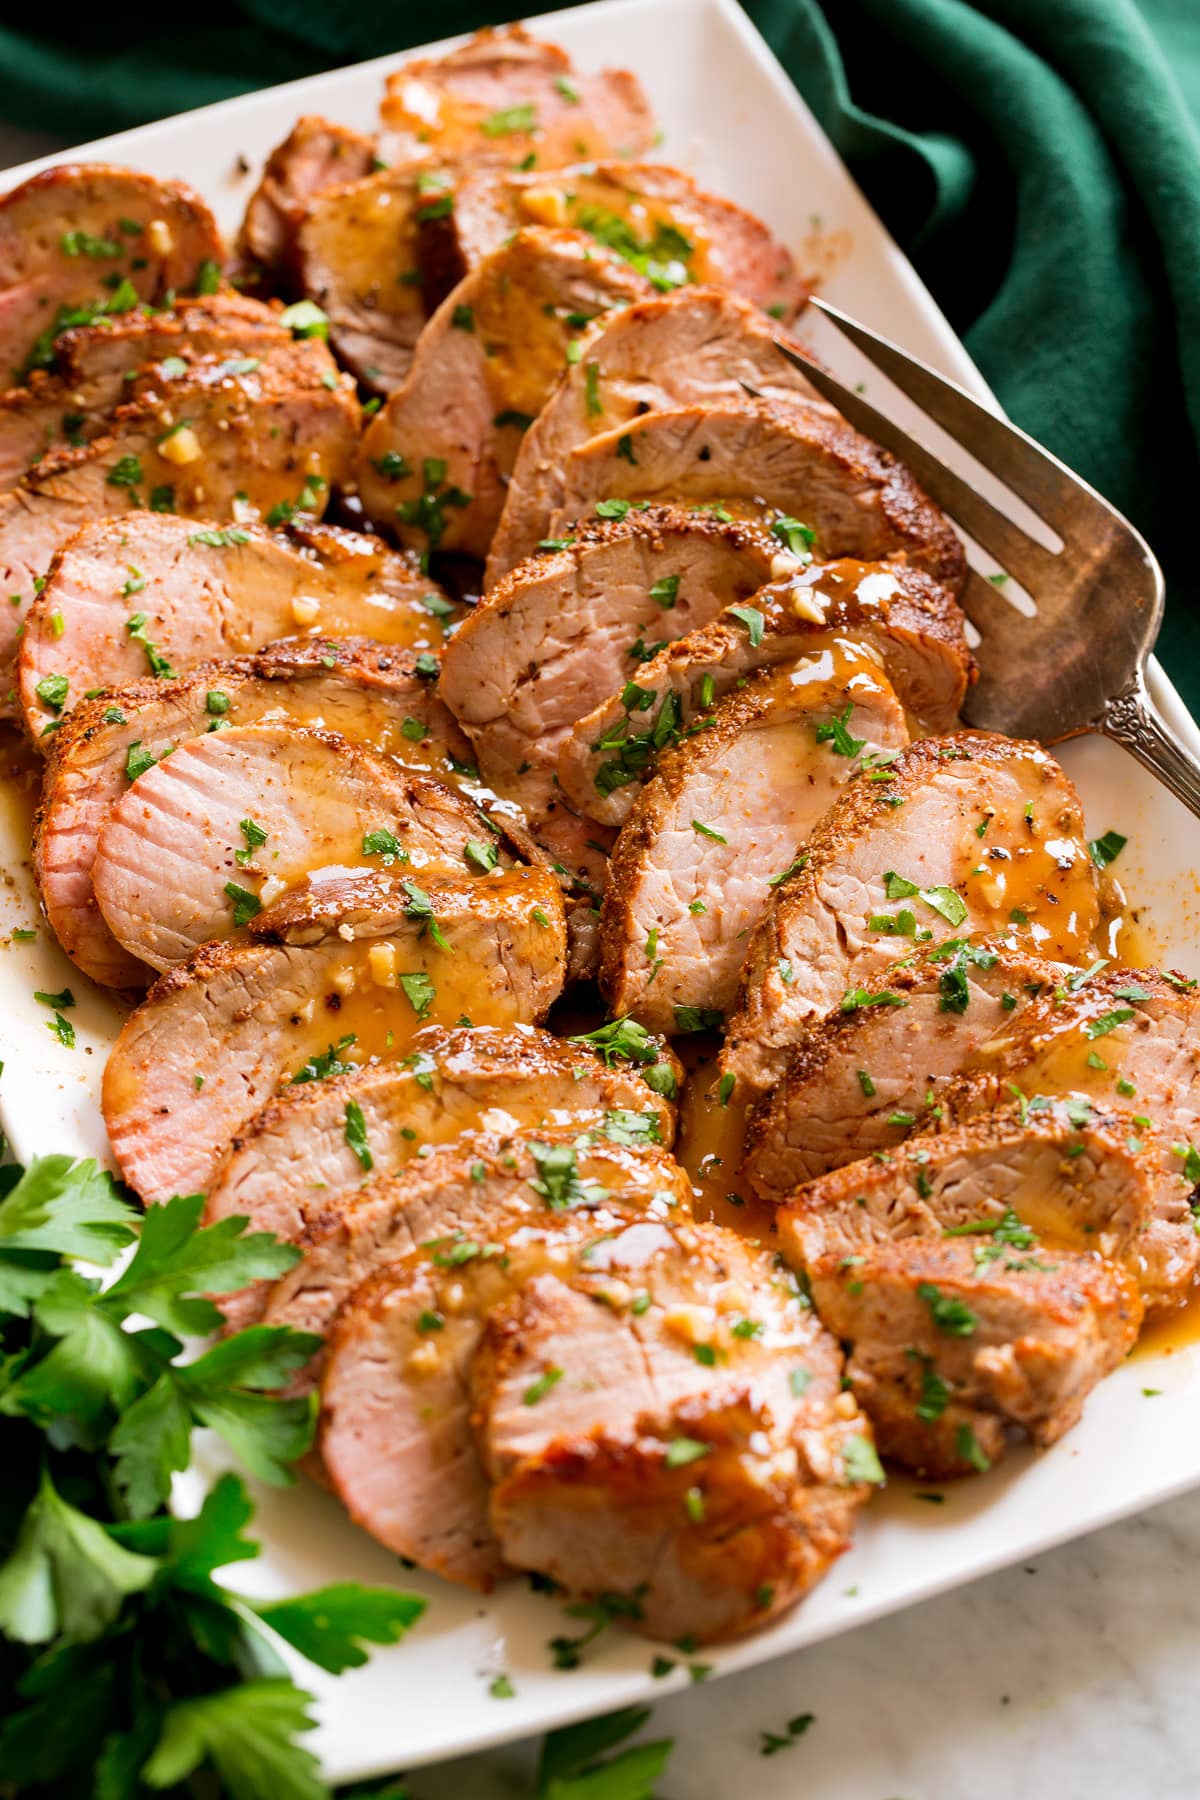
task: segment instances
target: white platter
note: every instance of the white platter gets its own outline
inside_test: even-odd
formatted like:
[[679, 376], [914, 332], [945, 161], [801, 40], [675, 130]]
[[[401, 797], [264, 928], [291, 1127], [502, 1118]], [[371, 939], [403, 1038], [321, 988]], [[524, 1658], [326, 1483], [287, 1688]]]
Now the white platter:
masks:
[[[733, 0], [601, 0], [535, 21], [533, 29], [564, 44], [582, 66], [629, 65], [641, 76], [665, 131], [663, 155], [764, 216], [803, 261], [826, 266], [826, 293], [987, 399], [987, 389], [921, 283], [867, 205], [791, 85]], [[1018, 1454], [995, 1475], [947, 1489], [943, 1506], [916, 1503], [912, 1484], [896, 1479], [869, 1510], [852, 1551], [807, 1602], [767, 1633], [704, 1657], [716, 1677], [862, 1624], [1200, 1483], [1200, 1347], [1138, 1355], [1091, 1397], [1083, 1423], [1049, 1454]], [[554, 1671], [545, 1640], [576, 1628], [556, 1604], [515, 1582], [486, 1602], [419, 1575], [401, 1575], [402, 1584], [430, 1596], [427, 1614], [405, 1644], [375, 1654], [366, 1668], [335, 1679], [296, 1661], [297, 1678], [317, 1694], [321, 1724], [313, 1743], [334, 1782], [420, 1765], [667, 1692], [689, 1679], [683, 1665], [663, 1681], [650, 1678], [651, 1645], [613, 1631], [592, 1648], [581, 1670]], [[55, 1150], [104, 1155], [105, 1141], [96, 1106], [99, 1074], [120, 1013], [47, 942], [11, 945], [11, 929], [40, 922], [28, 861], [27, 808], [8, 793], [0, 817], [0, 1120], [19, 1158]], [[190, 181], [213, 204], [224, 227], [235, 227], [262, 158], [305, 110], [371, 129], [389, 58], [263, 92], [82, 147], [80, 157], [118, 161]], [[1062, 759], [1081, 788], [1094, 834], [1114, 827], [1130, 838], [1118, 870], [1159, 953], [1174, 966], [1200, 968], [1200, 905], [1194, 820], [1118, 748], [1093, 739], [1067, 746]], [[305, 1488], [258, 1492], [264, 1558], [236, 1570], [238, 1585], [276, 1595], [340, 1579], [395, 1582], [396, 1560], [352, 1528], [329, 1497]], [[47, 1013], [31, 994], [72, 986], [78, 1048], [65, 1051], [46, 1030]], [[1157, 668], [1151, 686], [1174, 729], [1200, 754], [1200, 733]], [[834, 368], [858, 381], [865, 373], [834, 336], [812, 335]], [[491, 1699], [487, 1683], [501, 1670], [511, 1676], [516, 1698]], [[8, 172], [13, 183], [61, 156]], [[912, 415], [891, 393], [884, 400], [902, 421]], [[185, 1510], [199, 1494], [195, 1485], [178, 1495]]]

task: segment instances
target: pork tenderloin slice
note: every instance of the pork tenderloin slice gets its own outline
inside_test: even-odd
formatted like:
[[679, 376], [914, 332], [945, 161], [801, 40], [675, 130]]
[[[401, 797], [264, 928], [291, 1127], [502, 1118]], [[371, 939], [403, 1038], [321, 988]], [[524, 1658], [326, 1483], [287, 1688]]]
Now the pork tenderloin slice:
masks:
[[[533, 1026], [516, 1024], [505, 1027], [423, 1028], [414, 1035], [402, 1062], [366, 1067], [341, 1076], [289, 1088], [266, 1105], [232, 1143], [208, 1190], [206, 1219], [241, 1216], [293, 1243], [332, 1210], [350, 1202], [369, 1180], [400, 1173], [414, 1158], [471, 1133], [600, 1132], [605, 1139], [671, 1146], [676, 1111], [633, 1066], [610, 1067], [584, 1046], [566, 1043]], [[229, 1327], [237, 1329], [258, 1319], [270, 1285], [260, 1282], [221, 1303]], [[677, 1090], [679, 1070], [663, 1047], [655, 1076]]]
[[465, 1014], [480, 1023], [498, 1025], [539, 1020], [562, 988], [565, 963], [565, 921], [557, 884], [541, 869], [496, 870], [479, 878], [430, 877], [424, 890], [440, 929], [436, 942], [425, 918], [413, 917], [411, 894], [396, 875], [347, 878], [288, 896], [250, 921], [250, 935], [204, 946], [187, 962], [161, 977], [124, 1025], [106, 1065], [101, 1102], [113, 1152], [124, 1176], [147, 1203], [179, 1192], [206, 1191], [227, 1147], [278, 1089], [353, 1065], [401, 1059], [418, 1025], [453, 1023]]
[[483, 29], [462, 45], [439, 57], [411, 59], [389, 74], [381, 110], [380, 153], [392, 164], [438, 154], [470, 162], [491, 158], [513, 168], [532, 156], [538, 168], [612, 155], [631, 156], [651, 148], [657, 132], [649, 103], [636, 77], [627, 71], [580, 72], [560, 47], [534, 38], [520, 25]]
[[1033, 1005], [1036, 994], [1066, 981], [1076, 971], [1036, 956], [1010, 938], [951, 939], [934, 949], [917, 951], [887, 966], [886, 984], [906, 1005], [835, 1009], [801, 1030], [778, 1085], [749, 1114], [742, 1170], [755, 1194], [767, 1202], [780, 1203], [803, 1183], [870, 1154], [892, 1152], [915, 1122], [930, 1123], [945, 1111], [947, 1085], [985, 1041], [1000, 1033], [1018, 1011]]
[[[352, 637], [426, 653], [440, 651], [444, 625], [463, 613], [419, 568], [416, 557], [389, 550], [379, 539], [325, 526], [310, 534], [270, 534], [258, 526], [203, 523], [166, 514], [143, 512], [87, 524], [58, 551], [27, 617], [18, 655], [19, 696], [28, 733], [45, 752], [64, 715], [88, 690], [137, 682], [161, 658], [179, 675], [217, 659], [254, 652], [283, 637]], [[145, 616], [141, 629], [129, 627], [136, 614]]]
[[230, 936], [247, 914], [293, 890], [351, 870], [396, 866], [411, 881], [414, 917], [419, 915], [426, 875], [471, 870], [470, 844], [477, 853], [490, 849], [490, 833], [475, 807], [429, 775], [399, 769], [391, 760], [335, 734], [285, 722], [244, 726], [192, 738], [136, 778], [109, 814], [99, 834], [92, 876], [97, 905], [121, 946], [159, 972], [183, 961], [202, 943]]
[[859, 751], [875, 757], [897, 752], [910, 741], [903, 711], [887, 679], [870, 657], [847, 646], [825, 663], [762, 671], [716, 706], [706, 729], [661, 756], [654, 777], [641, 790], [612, 854], [600, 921], [600, 985], [613, 1015], [631, 1014], [657, 1032], [680, 1030], [680, 1012], [727, 1012], [733, 1002], [748, 935], [764, 918], [777, 877], [857, 770], [833, 724], [851, 718]]
[[554, 779], [559, 747], [572, 724], [631, 679], [639, 679], [650, 651], [701, 626], [730, 604], [745, 602], [769, 579], [780, 543], [759, 526], [674, 507], [654, 507], [613, 521], [589, 523], [571, 534], [560, 547], [529, 559], [488, 592], [445, 646], [439, 689], [474, 744], [485, 779], [518, 795], [531, 813], [539, 814], [559, 792]]
[[[97, 839], [109, 812], [127, 790], [133, 771], [189, 740], [225, 725], [242, 726], [270, 719], [337, 731], [345, 738], [385, 754], [404, 767], [445, 775], [449, 757], [467, 753], [451, 716], [412, 656], [358, 640], [315, 639], [274, 645], [251, 657], [202, 665], [177, 680], [147, 680], [80, 701], [51, 740], [42, 797], [34, 825], [33, 864], [47, 918], [64, 950], [85, 973], [106, 986], [135, 988], [147, 982], [147, 967], [119, 946], [100, 913], [92, 885]], [[430, 735], [420, 743], [404, 732], [407, 720], [422, 720]]]
[[[159, 364], [136, 384], [134, 402], [116, 409], [110, 433], [79, 449], [49, 454], [18, 487], [0, 496], [0, 587], [23, 603], [6, 607], [0, 623], [0, 717], [15, 711], [15, 650], [25, 602], [31, 601], [55, 554], [82, 525], [146, 507], [224, 524], [236, 523], [241, 507], [251, 506], [274, 522], [298, 509], [323, 512], [331, 487], [349, 474], [361, 410], [348, 378], [333, 378], [333, 363], [321, 342], [309, 340], [251, 359], [198, 358], [180, 375], [169, 364]], [[326, 372], [336, 381], [332, 389], [321, 382]]]
[[[668, 1206], [687, 1206], [683, 1173], [661, 1152], [627, 1150], [617, 1146], [485, 1137], [435, 1151], [396, 1179], [375, 1182], [309, 1241], [306, 1259], [277, 1287], [265, 1316], [272, 1324], [305, 1318], [318, 1333], [330, 1333], [327, 1355], [307, 1379], [321, 1373], [321, 1451], [330, 1481], [357, 1522], [398, 1553], [468, 1585], [488, 1588], [505, 1571], [487, 1516], [487, 1485], [470, 1425], [469, 1372], [489, 1310], [538, 1274], [575, 1265], [598, 1242], [621, 1233], [645, 1250], [664, 1235]], [[548, 1203], [547, 1157], [580, 1192], [560, 1210]]]
[[645, 414], [690, 406], [741, 406], [749, 394], [784, 418], [799, 414], [820, 415], [845, 427], [835, 409], [817, 395], [803, 374], [782, 356], [775, 336], [781, 329], [756, 306], [726, 290], [688, 287], [646, 299], [597, 321], [589, 330], [580, 352], [522, 440], [502, 519], [489, 553], [486, 584], [490, 587], [531, 551], [542, 534], [541, 522], [562, 504], [564, 470], [569, 453], [581, 443]]
[[963, 547], [942, 515], [935, 511], [895, 460], [842, 424], [805, 410], [784, 418], [749, 397], [739, 406], [684, 406], [643, 415], [571, 448], [562, 467], [562, 498], [540, 521], [540, 536], [558, 537], [601, 503], [677, 500], [741, 507], [756, 517], [791, 516], [812, 525], [822, 557], [878, 560], [898, 552], [953, 589], [962, 581]]
[[1154, 1201], [1144, 1159], [1127, 1143], [1127, 1122], [1122, 1114], [1078, 1107], [1068, 1099], [1031, 1108], [1010, 1098], [1007, 1105], [942, 1129], [920, 1132], [892, 1150], [883, 1162], [867, 1156], [801, 1186], [777, 1216], [782, 1246], [814, 1244], [823, 1230], [829, 1249], [849, 1253], [910, 1238], [965, 1237], [977, 1245], [980, 1269], [1028, 1256], [1051, 1258], [1061, 1250], [1095, 1254], [1137, 1270]]
[[[0, 371], [6, 384], [20, 380], [31, 362], [42, 364], [50, 358], [54, 337], [69, 323], [79, 323], [68, 315], [83, 308], [102, 312], [126, 289], [139, 300], [160, 302], [166, 293], [193, 289], [206, 263], [219, 264], [225, 254], [213, 216], [201, 198], [184, 184], [109, 165], [63, 163], [35, 175], [0, 198]], [[117, 293], [105, 284], [108, 276], [118, 277]]]
[[[672, 745], [710, 716], [713, 703], [738, 690], [757, 669], [828, 661], [846, 639], [876, 655], [914, 724], [914, 731], [952, 731], [974, 669], [959, 607], [946, 588], [902, 561], [868, 565], [847, 559], [803, 569], [787, 553], [793, 570], [752, 597], [757, 620], [729, 610], [698, 621], [641, 667], [623, 670], [608, 696], [557, 738], [557, 778], [568, 800], [598, 822], [620, 825], [629, 815], [641, 781], [653, 773], [659, 749]], [[624, 686], [631, 679], [654, 699], [640, 708], [641, 731], [630, 734]]]
[[353, 182], [369, 175], [375, 163], [375, 146], [369, 137], [316, 114], [302, 114], [285, 139], [267, 157], [259, 184], [247, 205], [237, 239], [237, 251], [255, 272], [294, 283], [295, 234], [298, 225], [315, 196], [331, 187]]
[[652, 1636], [714, 1642], [760, 1627], [796, 1603], [847, 1546], [853, 1519], [868, 1490], [854, 1478], [853, 1444], [862, 1455], [872, 1441], [867, 1423], [840, 1394], [841, 1356], [791, 1281], [767, 1254], [722, 1227], [671, 1221], [656, 1234], [638, 1225], [614, 1236], [568, 1274], [548, 1272], [491, 1313], [471, 1371], [475, 1423], [484, 1465], [494, 1484], [489, 1514], [505, 1561], [549, 1576], [574, 1595], [622, 1597], [631, 1624]]
[[777, 241], [761, 221], [737, 205], [705, 191], [681, 171], [659, 163], [610, 161], [522, 173], [460, 163], [453, 177], [453, 210], [424, 228], [423, 256], [428, 277], [456, 280], [524, 224], [538, 224], [581, 229], [623, 255], [660, 288], [694, 283], [730, 289], [787, 324], [806, 302], [809, 288], [788, 250]]
[[835, 1230], [798, 1223], [787, 1232], [789, 1252], [804, 1267], [821, 1319], [847, 1348], [849, 1382], [871, 1419], [881, 1451], [930, 1479], [985, 1471], [1004, 1454], [1008, 1427], [1019, 1427], [1041, 1446], [1053, 1443], [1078, 1420], [1088, 1393], [1126, 1357], [1136, 1339], [1143, 1311], [1135, 1280], [1129, 1270], [1089, 1253], [1055, 1250], [977, 1263], [977, 1243], [908, 1236], [893, 1243], [866, 1243], [847, 1267], [847, 1237]]
[[0, 492], [11, 488], [48, 450], [77, 447], [103, 433], [113, 410], [128, 397], [128, 377], [146, 364], [173, 357], [215, 354], [236, 358], [290, 342], [290, 334], [279, 322], [279, 311], [229, 291], [182, 300], [169, 312], [138, 309], [102, 317], [91, 324], [67, 330], [55, 340], [52, 368], [33, 370], [24, 384], [0, 395]]
[[294, 234], [298, 284], [303, 293], [321, 306], [329, 318], [329, 339], [340, 361], [374, 392], [387, 395], [403, 382], [427, 316], [418, 251], [420, 214], [438, 213], [448, 200], [429, 169], [410, 161], [322, 191], [311, 198]]
[[1047, 991], [988, 1035], [945, 1094], [947, 1117], [964, 1119], [1009, 1098], [1014, 1084], [1033, 1105], [1048, 1097], [1074, 1096], [1078, 1106], [1125, 1112], [1130, 1141], [1141, 1145], [1140, 1159], [1154, 1188], [1154, 1214], [1142, 1241], [1140, 1280], [1148, 1311], [1156, 1315], [1171, 1311], [1191, 1293], [1200, 1263], [1200, 1242], [1196, 1228], [1200, 1183], [1194, 1150], [1200, 1143], [1200, 998], [1185, 979], [1151, 970], [1111, 966]]
[[[737, 998], [722, 1054], [722, 1069], [734, 1075], [744, 1098], [756, 1098], [782, 1078], [790, 1047], [809, 1022], [836, 1007], [904, 1003], [886, 987], [886, 965], [895, 959], [897, 935], [928, 931], [934, 947], [950, 938], [1010, 928], [1015, 942], [1057, 961], [1087, 960], [1099, 917], [1096, 883], [1079, 798], [1058, 764], [1038, 746], [989, 734], [964, 732], [915, 742], [892, 763], [890, 781], [855, 780], [811, 834], [796, 872], [774, 890], [770, 910], [749, 941]], [[786, 963], [793, 979], [784, 981], [780, 963]]]
[[483, 260], [448, 295], [421, 334], [408, 375], [367, 429], [359, 455], [358, 488], [369, 516], [413, 546], [485, 556], [501, 513], [523, 436], [544, 405], [585, 322], [648, 293], [650, 285], [614, 252], [601, 249], [583, 233], [530, 227]]

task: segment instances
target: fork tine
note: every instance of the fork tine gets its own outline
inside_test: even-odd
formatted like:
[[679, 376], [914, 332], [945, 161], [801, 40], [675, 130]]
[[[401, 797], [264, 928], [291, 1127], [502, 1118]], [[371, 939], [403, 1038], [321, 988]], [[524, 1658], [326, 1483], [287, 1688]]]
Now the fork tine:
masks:
[[1035, 441], [952, 382], [824, 300], [814, 297], [810, 303], [933, 419], [1008, 486], [1069, 544], [1089, 536], [1088, 505], [1112, 518], [1114, 509]]
[[812, 385], [836, 406], [851, 424], [897, 455], [935, 501], [1013, 576], [1031, 588], [1051, 575], [1057, 558], [1024, 532], [950, 468], [871, 405], [801, 353], [780, 342], [780, 352], [807, 376]]

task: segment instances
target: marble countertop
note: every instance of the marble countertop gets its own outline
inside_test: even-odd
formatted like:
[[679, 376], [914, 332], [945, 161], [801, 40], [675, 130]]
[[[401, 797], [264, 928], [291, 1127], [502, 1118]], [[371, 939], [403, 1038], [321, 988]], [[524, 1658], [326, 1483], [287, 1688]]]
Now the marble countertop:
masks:
[[[1195, 1800], [1200, 1791], [1200, 1733], [1196, 1728], [1200, 1659], [1200, 1504], [1199, 1491], [921, 1606], [770, 1664], [662, 1701], [648, 1730], [677, 1744], [662, 1789], [670, 1800], [734, 1800], [752, 1790], [758, 1800], [1011, 1800], [1018, 1791], [1032, 1800]], [[520, 1744], [421, 1772], [413, 1785], [421, 1800], [523, 1800], [536, 1746]], [[56, 149], [55, 139], [0, 125], [0, 168]], [[759, 1754], [760, 1733], [780, 1730], [800, 1712], [815, 1715], [804, 1736], [770, 1759]]]
[[[676, 1696], [656, 1707], [647, 1735], [674, 1737], [676, 1746], [661, 1792], [671, 1800], [794, 1800], [1012, 1800], [1019, 1792], [1032, 1800], [1194, 1800], [1200, 1790], [1196, 1687], [1200, 1674], [1200, 1593], [1192, 1567], [1200, 1564], [1200, 1493], [1194, 1493], [948, 1595], [773, 1663]], [[411, 1785], [421, 1800], [517, 1800], [528, 1793], [531, 1747], [519, 1745], [418, 1773]], [[767, 1760], [758, 1752], [761, 1731], [779, 1731], [799, 1712], [815, 1715], [805, 1736]]]

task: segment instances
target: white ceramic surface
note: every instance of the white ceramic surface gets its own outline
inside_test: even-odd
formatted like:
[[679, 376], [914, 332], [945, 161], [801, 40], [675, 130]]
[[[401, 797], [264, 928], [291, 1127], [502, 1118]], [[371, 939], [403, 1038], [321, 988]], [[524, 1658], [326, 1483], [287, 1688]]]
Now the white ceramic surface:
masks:
[[[662, 154], [765, 217], [807, 264], [823, 269], [828, 296], [987, 397], [981, 380], [916, 276], [879, 224], [783, 74], [732, 0], [602, 0], [534, 24], [569, 48], [581, 65], [627, 64], [641, 75], [666, 131]], [[1200, 1352], [1186, 1349], [1168, 1358], [1139, 1355], [1092, 1397], [1083, 1424], [1050, 1454], [1018, 1456], [993, 1476], [954, 1489], [945, 1506], [924, 1506], [899, 1479], [872, 1506], [853, 1549], [822, 1588], [773, 1631], [705, 1658], [716, 1675], [780, 1655], [969, 1580], [1200, 1482]], [[553, 1671], [545, 1640], [576, 1628], [554, 1603], [514, 1583], [486, 1603], [416, 1574], [402, 1582], [431, 1596], [428, 1614], [405, 1644], [376, 1654], [367, 1668], [335, 1679], [297, 1663], [298, 1677], [318, 1694], [322, 1726], [314, 1741], [331, 1779], [342, 1780], [467, 1751], [676, 1688], [688, 1679], [682, 1667], [663, 1682], [649, 1677], [650, 1647], [614, 1632], [592, 1649], [582, 1670]], [[0, 1118], [19, 1156], [61, 1149], [104, 1154], [95, 1100], [104, 1053], [120, 1017], [112, 999], [92, 988], [41, 935], [33, 946], [9, 943], [11, 928], [38, 923], [28, 864], [26, 807], [6, 793], [0, 821], [0, 1012]], [[78, 154], [126, 162], [192, 181], [214, 204], [225, 227], [234, 227], [262, 156], [306, 109], [370, 128], [388, 59], [241, 99], [86, 146]], [[1116, 747], [1093, 741], [1068, 746], [1063, 759], [1082, 790], [1093, 831], [1114, 827], [1130, 837], [1118, 871], [1166, 960], [1200, 967], [1194, 822]], [[307, 1488], [259, 1495], [265, 1557], [235, 1572], [245, 1588], [274, 1595], [337, 1579], [394, 1580], [396, 1561], [353, 1529], [330, 1499]], [[68, 1053], [46, 1031], [47, 1014], [31, 994], [70, 984], [79, 1046]], [[838, 371], [884, 389], [820, 327], [812, 339]], [[1200, 736], [1164, 677], [1155, 672], [1156, 693], [1178, 730], [1200, 748]], [[516, 1699], [490, 1699], [487, 1684], [502, 1669], [514, 1681]], [[197, 1488], [184, 1484], [179, 1504], [194, 1503]], [[888, 393], [885, 401], [904, 419], [906, 406]], [[33, 162], [9, 175], [17, 180], [43, 165]], [[1150, 1404], [1142, 1388], [1163, 1390]]]

